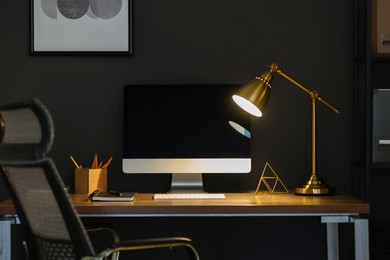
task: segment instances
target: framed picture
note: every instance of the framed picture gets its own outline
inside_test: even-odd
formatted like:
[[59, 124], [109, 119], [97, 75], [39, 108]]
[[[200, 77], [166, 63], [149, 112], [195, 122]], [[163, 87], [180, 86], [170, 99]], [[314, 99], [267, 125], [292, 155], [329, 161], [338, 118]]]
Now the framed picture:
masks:
[[31, 0], [31, 54], [35, 55], [46, 54], [119, 54], [132, 55], [132, 0]]

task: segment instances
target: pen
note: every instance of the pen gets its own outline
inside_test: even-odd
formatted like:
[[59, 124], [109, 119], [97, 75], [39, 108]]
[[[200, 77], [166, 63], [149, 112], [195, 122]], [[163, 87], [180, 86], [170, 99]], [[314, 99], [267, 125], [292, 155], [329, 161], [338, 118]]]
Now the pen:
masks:
[[121, 196], [123, 195], [119, 192], [114, 190], [110, 190], [109, 193], [116, 196]]
[[72, 156], [70, 156], [70, 158], [75, 166], [76, 166], [76, 168], [80, 169], [80, 167]]

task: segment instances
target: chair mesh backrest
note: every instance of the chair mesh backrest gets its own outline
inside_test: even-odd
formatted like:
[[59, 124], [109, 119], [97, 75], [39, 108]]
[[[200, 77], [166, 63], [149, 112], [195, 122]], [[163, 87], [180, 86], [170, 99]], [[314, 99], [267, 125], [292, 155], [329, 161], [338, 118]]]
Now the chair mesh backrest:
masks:
[[46, 178], [43, 169], [39, 167], [30, 168], [12, 167], [5, 167], [5, 171], [14, 190], [17, 196], [32, 230], [36, 235], [48, 238], [63, 240], [70, 240], [70, 237], [60, 210]]
[[64, 189], [64, 186], [52, 162], [49, 158], [44, 158], [37, 164], [20, 163], [20, 166], [12, 162], [10, 166], [3, 162], [3, 171], [12, 190], [14, 203], [18, 205], [19, 212], [17, 213], [24, 216], [21, 220], [25, 219], [31, 231], [34, 242], [36, 256], [38, 259], [51, 260], [58, 260], [62, 259], [66, 260], [77, 259], [76, 255], [84, 255], [93, 254], [93, 250], [82, 224], [69, 198]]
[[[44, 105], [37, 99], [33, 99], [22, 102], [0, 106], [0, 157], [4, 159], [8, 158], [11, 159], [27, 160], [40, 158], [45, 156], [46, 153], [50, 151], [54, 138], [54, 124], [50, 114]], [[25, 151], [25, 154], [21, 154], [21, 151]]]

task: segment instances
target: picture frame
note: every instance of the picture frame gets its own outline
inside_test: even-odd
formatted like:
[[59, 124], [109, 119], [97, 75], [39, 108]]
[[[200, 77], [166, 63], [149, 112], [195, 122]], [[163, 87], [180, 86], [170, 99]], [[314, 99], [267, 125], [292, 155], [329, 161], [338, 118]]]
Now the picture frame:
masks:
[[31, 47], [30, 51], [31, 55], [105, 55], [132, 55], [132, 0], [31, 0]]

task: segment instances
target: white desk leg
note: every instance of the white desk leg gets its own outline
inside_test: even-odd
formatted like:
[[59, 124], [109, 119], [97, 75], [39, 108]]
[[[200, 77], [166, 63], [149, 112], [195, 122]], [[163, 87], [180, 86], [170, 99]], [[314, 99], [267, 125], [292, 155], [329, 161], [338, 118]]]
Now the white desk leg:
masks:
[[338, 229], [338, 223], [327, 223], [327, 252], [328, 260], [338, 260], [339, 258], [339, 248]]
[[369, 230], [368, 219], [362, 218], [352, 218], [354, 223], [355, 235], [355, 256], [356, 260], [368, 260], [369, 258]]
[[11, 225], [14, 221], [12, 219], [8, 219], [4, 218], [6, 219], [0, 219], [0, 259], [9, 260], [11, 259]]
[[349, 216], [325, 216], [321, 217], [321, 222], [327, 224], [327, 248], [328, 260], [338, 260], [339, 258], [339, 249], [338, 228], [338, 224], [341, 223], [347, 223], [351, 222]]

